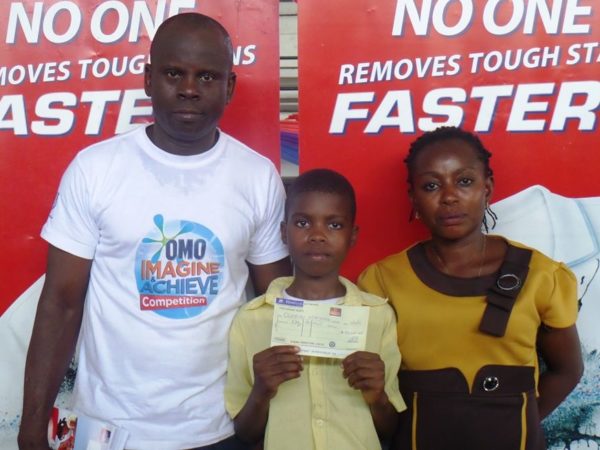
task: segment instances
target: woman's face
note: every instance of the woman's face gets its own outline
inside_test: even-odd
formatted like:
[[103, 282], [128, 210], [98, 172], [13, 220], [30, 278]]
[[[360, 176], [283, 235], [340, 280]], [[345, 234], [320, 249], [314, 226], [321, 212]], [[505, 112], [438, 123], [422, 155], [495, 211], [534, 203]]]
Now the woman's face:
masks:
[[411, 176], [411, 186], [409, 194], [415, 211], [433, 236], [449, 240], [457, 240], [480, 234], [484, 211], [493, 189], [493, 178], [486, 175], [484, 163], [477, 158], [476, 150], [469, 144], [460, 139], [449, 139], [433, 143], [421, 149], [415, 159]]

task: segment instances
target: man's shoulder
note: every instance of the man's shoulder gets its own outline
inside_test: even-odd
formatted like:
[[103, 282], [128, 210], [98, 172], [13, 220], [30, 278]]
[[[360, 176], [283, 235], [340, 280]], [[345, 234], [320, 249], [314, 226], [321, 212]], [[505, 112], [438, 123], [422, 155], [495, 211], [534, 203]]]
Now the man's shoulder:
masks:
[[273, 162], [268, 158], [244, 143], [230, 135], [220, 130], [221, 137], [224, 141], [227, 151], [233, 153], [235, 157], [235, 161], [238, 161], [246, 163], [251, 163], [270, 168], [274, 168]]
[[116, 155], [126, 156], [127, 151], [134, 148], [134, 142], [138, 139], [138, 135], [144, 132], [145, 127], [138, 127], [126, 133], [113, 136], [90, 145], [80, 150], [76, 156], [77, 159], [81, 161], [89, 161], [93, 163], [97, 163], [104, 159], [109, 159]]

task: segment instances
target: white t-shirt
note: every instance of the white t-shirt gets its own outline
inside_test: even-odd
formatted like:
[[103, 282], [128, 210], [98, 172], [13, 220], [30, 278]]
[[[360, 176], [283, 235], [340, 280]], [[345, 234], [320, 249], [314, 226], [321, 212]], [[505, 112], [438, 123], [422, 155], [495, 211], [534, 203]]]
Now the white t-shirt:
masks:
[[244, 303], [248, 269], [245, 261], [255, 264], [267, 264], [286, 257], [287, 251], [280, 238], [279, 224], [283, 216], [284, 189], [280, 178], [271, 162], [223, 132], [214, 147], [199, 155], [179, 156], [162, 151], [149, 140], [144, 127], [96, 144], [78, 154], [63, 176], [55, 204], [42, 231], [42, 237], [54, 246], [80, 257], [93, 260], [82, 326], [78, 371], [74, 392], [74, 408], [80, 412], [112, 422], [130, 431], [127, 449], [179, 449], [207, 445], [233, 435], [233, 426], [225, 410], [223, 396], [227, 358], [228, 329], [235, 312]]

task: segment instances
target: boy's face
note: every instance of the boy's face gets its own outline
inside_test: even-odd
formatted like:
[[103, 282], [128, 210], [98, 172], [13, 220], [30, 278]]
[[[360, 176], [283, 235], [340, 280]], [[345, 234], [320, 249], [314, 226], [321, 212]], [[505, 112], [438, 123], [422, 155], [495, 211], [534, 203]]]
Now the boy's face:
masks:
[[329, 276], [338, 276], [339, 269], [348, 251], [355, 243], [357, 231], [351, 216], [351, 207], [350, 200], [338, 194], [318, 192], [306, 192], [297, 195], [292, 201], [289, 206], [287, 222], [282, 222], [281, 227], [282, 239], [288, 246], [291, 258], [294, 265], [296, 279], [309, 278], [321, 278]]

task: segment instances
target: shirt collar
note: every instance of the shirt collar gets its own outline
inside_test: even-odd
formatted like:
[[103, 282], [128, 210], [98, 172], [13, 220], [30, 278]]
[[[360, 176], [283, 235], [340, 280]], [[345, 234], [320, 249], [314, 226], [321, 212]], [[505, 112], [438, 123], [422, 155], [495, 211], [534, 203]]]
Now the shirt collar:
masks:
[[[378, 306], [387, 303], [386, 299], [381, 298], [367, 294], [359, 290], [357, 286], [344, 277], [339, 277], [339, 279], [346, 289], [346, 294], [337, 303], [340, 304], [355, 306], [359, 306], [363, 305], [370, 306]], [[276, 298], [282, 298], [284, 290], [290, 286], [294, 278], [292, 277], [281, 277], [272, 281], [266, 293], [256, 301], [248, 305], [248, 309], [256, 309], [265, 304], [274, 305]]]

